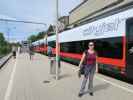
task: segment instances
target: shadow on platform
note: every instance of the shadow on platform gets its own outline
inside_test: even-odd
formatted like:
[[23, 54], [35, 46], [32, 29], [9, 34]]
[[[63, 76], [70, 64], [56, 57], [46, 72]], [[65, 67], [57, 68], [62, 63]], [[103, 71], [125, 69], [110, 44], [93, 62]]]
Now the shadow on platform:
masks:
[[[110, 84], [108, 83], [104, 83], [106, 84], [101, 84], [95, 85], [93, 90], [94, 92], [94, 93], [99, 91], [104, 90], [108, 88], [109, 88]], [[84, 92], [84, 95], [88, 94], [89, 92], [90, 94], [89, 90], [88, 90]]]

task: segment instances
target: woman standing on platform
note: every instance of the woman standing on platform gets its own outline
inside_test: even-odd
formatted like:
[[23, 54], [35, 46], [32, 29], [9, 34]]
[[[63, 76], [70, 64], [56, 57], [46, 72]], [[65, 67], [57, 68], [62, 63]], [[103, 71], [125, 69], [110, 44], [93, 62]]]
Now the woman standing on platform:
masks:
[[[98, 70], [97, 65], [97, 54], [95, 50], [94, 49], [94, 42], [89, 42], [88, 46], [88, 50], [86, 50], [83, 54], [80, 62], [79, 65], [80, 68], [79, 73], [81, 73], [80, 70], [81, 72], [81, 68], [83, 72], [82, 72], [84, 76], [84, 78], [82, 82], [81, 88], [78, 96], [81, 97], [83, 95], [84, 91], [88, 78], [89, 78], [89, 80], [88, 89], [91, 96], [93, 96], [93, 80], [95, 72], [99, 71]], [[83, 66], [83, 61], [85, 63]]]

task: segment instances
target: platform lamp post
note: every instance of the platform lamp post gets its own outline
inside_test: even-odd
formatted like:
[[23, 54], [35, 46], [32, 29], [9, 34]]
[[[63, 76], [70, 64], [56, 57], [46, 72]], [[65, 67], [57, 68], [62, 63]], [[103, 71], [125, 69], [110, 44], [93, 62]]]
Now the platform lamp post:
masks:
[[[44, 36], [44, 48], [48, 46], [47, 39], [48, 35], [47, 31]], [[46, 52], [45, 50], [44, 53]]]
[[59, 70], [58, 72], [59, 68], [58, 62], [59, 60], [59, 42], [58, 29], [58, 16], [59, 18], [58, 9], [58, 0], [56, 0], [56, 80], [58, 80], [59, 76]]

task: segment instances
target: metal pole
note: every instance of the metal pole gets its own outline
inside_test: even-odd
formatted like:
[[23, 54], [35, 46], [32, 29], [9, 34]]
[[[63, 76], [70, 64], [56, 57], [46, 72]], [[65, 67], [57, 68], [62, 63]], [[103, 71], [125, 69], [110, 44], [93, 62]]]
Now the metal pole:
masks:
[[[46, 35], [44, 37], [44, 48], [47, 47], [47, 32]], [[46, 53], [46, 51], [43, 52]]]
[[59, 65], [58, 67], [59, 54], [59, 43], [58, 30], [58, 0], [56, 0], [56, 80], [58, 80], [59, 75], [58, 71], [59, 73], [58, 69]]
[[0, 19], [0, 21], [11, 22], [23, 23], [30, 24], [39, 24], [47, 26], [45, 25], [47, 24], [39, 22], [27, 21], [18, 20], [6, 19]]

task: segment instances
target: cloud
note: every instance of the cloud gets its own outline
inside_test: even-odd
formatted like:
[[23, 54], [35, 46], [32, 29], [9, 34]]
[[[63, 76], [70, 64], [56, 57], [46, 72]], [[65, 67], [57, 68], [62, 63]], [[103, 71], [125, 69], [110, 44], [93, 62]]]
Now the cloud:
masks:
[[0, 19], [5, 19], [12, 20], [16, 20], [16, 18], [11, 17], [4, 15], [0, 15]]

